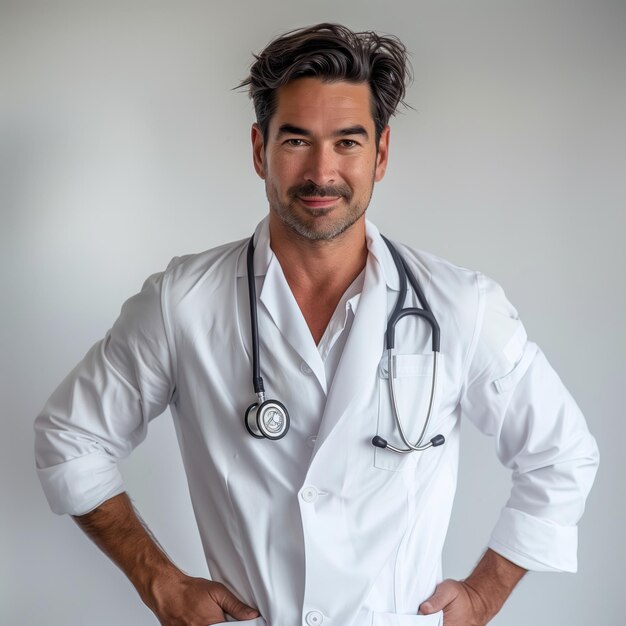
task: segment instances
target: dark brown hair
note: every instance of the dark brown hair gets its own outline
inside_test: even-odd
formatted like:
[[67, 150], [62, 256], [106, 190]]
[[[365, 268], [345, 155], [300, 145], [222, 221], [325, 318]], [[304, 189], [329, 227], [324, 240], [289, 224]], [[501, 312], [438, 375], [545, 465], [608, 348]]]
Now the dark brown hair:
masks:
[[372, 113], [375, 124], [377, 144], [383, 130], [405, 96], [406, 87], [411, 79], [411, 70], [405, 45], [395, 36], [383, 36], [371, 31], [355, 33], [341, 24], [322, 23], [316, 25], [287, 32], [270, 42], [259, 55], [254, 55], [256, 60], [251, 66], [250, 74], [238, 87], [248, 87], [250, 96], [254, 104], [257, 121], [265, 141], [270, 120], [276, 109], [276, 91], [292, 80], [303, 77], [318, 77], [326, 81], [346, 81], [354, 83], [368, 82], [372, 96]]

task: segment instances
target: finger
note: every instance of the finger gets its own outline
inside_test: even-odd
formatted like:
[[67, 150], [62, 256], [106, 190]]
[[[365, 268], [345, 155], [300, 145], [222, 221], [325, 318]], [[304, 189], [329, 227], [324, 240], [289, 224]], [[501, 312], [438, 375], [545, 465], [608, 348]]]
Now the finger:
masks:
[[220, 596], [217, 600], [221, 608], [232, 617], [238, 620], [247, 620], [255, 618], [259, 616], [259, 612], [255, 609], [243, 603], [226, 588], [224, 587]]
[[428, 615], [442, 610], [455, 599], [458, 594], [458, 590], [455, 581], [447, 580], [438, 585], [433, 595], [421, 604], [419, 608], [419, 614]]

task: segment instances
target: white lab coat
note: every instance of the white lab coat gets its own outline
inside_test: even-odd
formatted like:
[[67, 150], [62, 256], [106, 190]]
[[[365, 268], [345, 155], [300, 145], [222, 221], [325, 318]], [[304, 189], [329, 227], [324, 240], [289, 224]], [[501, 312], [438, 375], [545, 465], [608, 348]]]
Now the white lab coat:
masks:
[[[498, 285], [481, 275], [400, 245], [399, 249], [423, 287], [441, 329], [441, 357], [435, 409], [428, 435], [445, 434], [445, 446], [402, 456], [371, 446], [376, 433], [401, 446], [391, 414], [384, 343], [385, 324], [398, 294], [398, 276], [390, 255], [375, 226], [367, 224], [368, 255], [362, 294], [332, 385], [328, 390], [323, 362], [270, 247], [267, 218], [257, 227], [255, 260], [262, 367], [267, 397], [282, 400], [291, 414], [291, 430], [281, 441], [255, 440], [244, 429], [243, 414], [254, 398], [251, 382], [251, 349], [245, 256], [247, 241], [236, 242], [200, 254], [174, 259], [165, 272], [148, 278], [141, 292], [126, 302], [114, 326], [58, 388], [35, 423], [38, 474], [54, 512], [83, 514], [124, 489], [116, 463], [145, 438], [149, 421], [171, 406], [198, 524], [212, 577], [227, 584], [243, 601], [258, 608], [262, 617], [247, 623], [255, 625], [409, 626], [441, 624], [441, 615], [416, 616], [418, 608], [442, 578], [441, 555], [456, 485], [459, 447], [459, 420], [463, 415], [494, 440], [498, 459], [513, 472], [513, 488], [488, 545], [525, 569], [552, 571], [576, 571], [576, 526], [597, 467], [598, 451], [578, 408], [536, 345], [527, 341], [522, 324]], [[415, 440], [426, 412], [432, 363], [428, 325], [412, 318], [398, 323], [396, 345], [399, 353], [397, 385], [405, 427]]]

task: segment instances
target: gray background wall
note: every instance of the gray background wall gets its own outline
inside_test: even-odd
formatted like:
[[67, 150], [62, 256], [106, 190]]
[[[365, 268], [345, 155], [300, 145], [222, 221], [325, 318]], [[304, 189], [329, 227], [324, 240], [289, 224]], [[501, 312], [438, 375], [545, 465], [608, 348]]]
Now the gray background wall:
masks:
[[[407, 98], [414, 107], [393, 121], [391, 163], [386, 179], [377, 187], [369, 215], [385, 233], [496, 277], [517, 306], [530, 334], [543, 348], [582, 407], [601, 447], [602, 465], [580, 529], [580, 572], [576, 575], [530, 574], [493, 624], [502, 626], [620, 624], [624, 550], [624, 422], [621, 398], [624, 386], [624, 233], [626, 141], [626, 3], [618, 0], [331, 2], [243, 2], [14, 2], [0, 1], [0, 276], [2, 436], [0, 440], [0, 625], [92, 626], [154, 624], [154, 619], [119, 572], [89, 544], [70, 520], [50, 514], [35, 475], [32, 453], [32, 419], [63, 376], [112, 323], [122, 302], [174, 256], [246, 236], [266, 211], [262, 185], [252, 171], [248, 136], [253, 115], [246, 95], [230, 90], [245, 75], [252, 53], [285, 29], [327, 20], [398, 34], [412, 52], [416, 78]], [[183, 569], [198, 575], [206, 573], [170, 419], [166, 414], [154, 423], [150, 437], [122, 467], [130, 492], [158, 538]], [[445, 555], [447, 576], [464, 576], [478, 558], [508, 491], [508, 477], [493, 458], [491, 443], [468, 428], [464, 432], [460, 486]]]

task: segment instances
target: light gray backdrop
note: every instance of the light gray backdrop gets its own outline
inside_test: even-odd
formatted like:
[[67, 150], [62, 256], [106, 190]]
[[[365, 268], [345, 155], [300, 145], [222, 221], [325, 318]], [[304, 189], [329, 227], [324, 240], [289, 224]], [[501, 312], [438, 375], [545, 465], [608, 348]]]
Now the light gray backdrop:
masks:
[[[70, 520], [50, 514], [35, 475], [32, 453], [32, 420], [54, 387], [113, 322], [122, 302], [174, 256], [247, 236], [266, 211], [263, 187], [252, 171], [249, 143], [252, 109], [246, 95], [230, 90], [246, 73], [252, 53], [285, 29], [327, 20], [398, 34], [411, 50], [416, 79], [407, 96], [413, 108], [393, 120], [391, 162], [386, 179], [377, 187], [369, 215], [387, 234], [493, 276], [502, 283], [533, 337], [543, 348], [581, 406], [600, 445], [603, 462], [580, 529], [580, 572], [576, 575], [530, 574], [494, 623], [499, 626], [620, 624], [624, 557], [624, 365], [624, 268], [626, 129], [626, 3], [622, 1], [443, 1], [189, 2], [4, 2], [0, 3], [1, 136], [0, 312], [2, 427], [0, 463], [0, 624], [10, 626], [138, 626], [156, 623], [119, 572], [89, 544]], [[169, 414], [155, 421], [149, 438], [122, 467], [131, 494], [158, 538], [183, 569], [201, 576], [206, 572]], [[508, 492], [508, 477], [493, 458], [491, 441], [465, 429], [459, 490], [445, 555], [446, 575], [464, 577], [479, 556]]]

